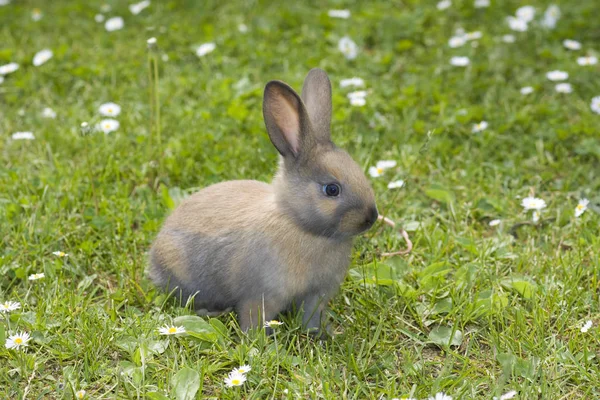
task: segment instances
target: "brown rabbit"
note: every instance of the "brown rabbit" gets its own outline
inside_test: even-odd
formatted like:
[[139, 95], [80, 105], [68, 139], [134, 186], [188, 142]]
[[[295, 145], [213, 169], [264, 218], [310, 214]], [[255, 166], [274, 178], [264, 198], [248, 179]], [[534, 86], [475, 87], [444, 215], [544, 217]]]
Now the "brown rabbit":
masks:
[[378, 214], [372, 189], [362, 170], [346, 152], [336, 147], [330, 138], [331, 109], [331, 84], [325, 72], [314, 68], [305, 79], [301, 98], [291, 87], [280, 81], [271, 81], [265, 86], [263, 109], [264, 118], [270, 139], [281, 155], [278, 171], [271, 184], [250, 180], [222, 182], [208, 187], [184, 200], [164, 224], [150, 252], [150, 276], [156, 284], [168, 290], [175, 288], [184, 301], [193, 296], [196, 309], [201, 313], [218, 313], [233, 309], [237, 312], [241, 329], [247, 330], [275, 317], [281, 312], [295, 307], [304, 311], [303, 323], [306, 328], [319, 330], [326, 305], [338, 289], [345, 276], [350, 260], [353, 237], [369, 229], [377, 219]]

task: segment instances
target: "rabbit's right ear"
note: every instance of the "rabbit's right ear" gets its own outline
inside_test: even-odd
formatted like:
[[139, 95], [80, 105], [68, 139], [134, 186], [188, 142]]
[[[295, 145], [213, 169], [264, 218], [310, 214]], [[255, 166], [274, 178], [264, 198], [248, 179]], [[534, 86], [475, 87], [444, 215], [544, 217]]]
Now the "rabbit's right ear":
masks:
[[282, 156], [287, 157], [290, 155], [297, 159], [302, 149], [309, 149], [311, 137], [306, 133], [310, 131], [310, 122], [304, 105], [301, 99], [293, 89], [283, 82], [279, 81], [270, 81], [265, 88], [263, 106], [263, 113], [266, 126], [268, 133], [273, 144]]

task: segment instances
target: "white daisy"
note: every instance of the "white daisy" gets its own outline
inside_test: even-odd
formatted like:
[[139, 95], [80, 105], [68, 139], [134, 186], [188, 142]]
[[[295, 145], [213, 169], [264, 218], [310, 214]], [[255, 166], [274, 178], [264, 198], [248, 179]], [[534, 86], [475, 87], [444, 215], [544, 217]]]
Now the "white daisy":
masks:
[[35, 137], [32, 132], [17, 132], [11, 135], [13, 141], [14, 140], [33, 140], [36, 138]]
[[488, 123], [485, 121], [481, 121], [473, 126], [472, 131], [474, 133], [480, 132], [488, 128]]
[[61, 258], [66, 257], [67, 257], [70, 255], [61, 251], [56, 251], [52, 253], [54, 255]]
[[100, 105], [99, 109], [99, 113], [104, 116], [113, 117], [115, 117], [119, 115], [121, 111], [121, 107], [119, 105], [112, 102], [108, 102], [101, 105]]
[[571, 50], [580, 50], [582, 47], [581, 43], [577, 41], [569, 39], [565, 39], [563, 42], [563, 46], [568, 49]]
[[113, 17], [105, 21], [105, 29], [109, 32], [117, 31], [118, 30], [122, 29], [124, 26], [124, 21], [122, 17]]
[[283, 322], [282, 322], [275, 320], [265, 321], [264, 326], [266, 328], [271, 328], [283, 325]]
[[29, 334], [25, 332], [21, 332], [14, 335], [12, 335], [6, 340], [5, 347], [8, 349], [19, 349], [22, 347], [27, 347], [28, 345], [28, 341], [31, 339]]
[[347, 19], [351, 16], [351, 14], [350, 10], [345, 9], [335, 10], [337, 9], [333, 9], [328, 11], [328, 16], [332, 18], [336, 18]]
[[550, 5], [546, 10], [543, 18], [541, 22], [542, 26], [543, 26], [549, 29], [554, 29], [561, 15], [560, 8], [556, 5]]
[[208, 42], [210, 43], [205, 43], [199, 46], [196, 50], [196, 54], [198, 57], [202, 57], [212, 52], [216, 49], [216, 44], [212, 42]]
[[525, 209], [525, 211], [532, 210], [538, 210], [538, 211], [543, 209], [546, 208], [546, 202], [542, 199], [529, 196], [522, 200], [521, 204]]
[[516, 396], [517, 392], [513, 390], [510, 391], [502, 395], [498, 398], [497, 397], [493, 397], [493, 400], [507, 400], [512, 399]]
[[369, 174], [373, 177], [378, 177], [382, 175], [386, 169], [389, 169], [395, 167], [398, 163], [394, 160], [384, 160], [376, 162], [376, 165], [369, 168]]
[[451, 8], [452, 2], [449, 0], [443, 0], [439, 2], [438, 2], [436, 6], [438, 10], [444, 10], [449, 8], [450, 6]]
[[32, 20], [37, 22], [38, 21], [42, 19], [43, 15], [42, 11], [38, 8], [34, 8], [32, 11], [31, 16]]
[[0, 6], [5, 6], [10, 4], [10, 0], [0, 0]]
[[448, 395], [447, 395], [443, 392], [439, 392], [433, 397], [429, 397], [429, 399], [427, 400], [452, 400], [452, 397]]
[[575, 215], [576, 217], [580, 217], [587, 209], [588, 203], [589, 205], [589, 200], [584, 198], [584, 199], [579, 200], [578, 204], [575, 209]]
[[243, 385], [246, 380], [246, 376], [244, 374], [231, 372], [228, 376], [224, 381], [227, 387], [239, 386]]
[[489, 222], [490, 227], [491, 226], [496, 226], [500, 225], [500, 224], [502, 221], [498, 219], [494, 219]]
[[80, 400], [84, 398], [86, 394], [86, 391], [84, 390], [80, 390], [75, 393], [75, 395], [76, 399], [80, 399]]
[[597, 97], [592, 98], [590, 106], [593, 112], [600, 114], [600, 96], [595, 96]]
[[45, 118], [53, 119], [56, 118], [56, 112], [52, 109], [48, 107], [45, 107], [42, 111], [42, 117]]
[[396, 180], [398, 181], [393, 181], [388, 184], [388, 189], [402, 188], [405, 184], [404, 180]]
[[6, 75], [16, 71], [17, 69], [18, 71], [19, 65], [16, 63], [13, 62], [8, 64], [2, 65], [0, 67], [0, 75]]
[[518, 18], [511, 16], [510, 16], [506, 19], [507, 21], [510, 29], [514, 31], [520, 32], [524, 32], [528, 30], [528, 26], [527, 22]]
[[106, 4], [102, 4], [100, 8], [100, 11], [104, 13], [110, 12], [112, 8], [111, 7], [110, 5], [105, 3]]
[[145, 0], [138, 3], [136, 3], [129, 5], [129, 9], [130, 11], [133, 15], [137, 15], [146, 8], [150, 6], [150, 1], [146, 0]]
[[536, 223], [539, 221], [541, 215], [540, 211], [536, 210], [534, 210], [532, 216], [532, 220], [535, 224]]
[[557, 84], [555, 87], [556, 92], [561, 93], [571, 93], [572, 91], [572, 87], [570, 83], [559, 83], [561, 84]]
[[527, 95], [533, 93], [534, 89], [534, 88], [530, 86], [527, 86], [520, 89], [520, 93], [523, 95]]
[[233, 369], [232, 373], [246, 374], [247, 373], [252, 370], [251, 366], [247, 365], [243, 365], [241, 366]]
[[586, 57], [581, 57], [577, 58], [577, 63], [581, 66], [589, 66], [597, 64], [598, 60], [597, 57], [593, 56], [584, 56]]
[[34, 66], [39, 66], [45, 63], [53, 57], [53, 53], [52, 50], [48, 49], [44, 49], [35, 54], [35, 55], [32, 62]]
[[502, 36], [502, 41], [506, 43], [513, 43], [516, 41], [516, 37], [514, 35], [510, 34], [507, 34]]
[[465, 36], [466, 40], [477, 40], [481, 38], [482, 38], [482, 32], [480, 31], [474, 31], [472, 32], [466, 33]]
[[0, 303], [0, 313], [6, 313], [17, 310], [17, 309], [21, 308], [21, 304], [18, 302], [8, 301], [3, 302], [5, 303]]
[[119, 128], [120, 124], [117, 120], [111, 119], [103, 119], [105, 120], [101, 120], [99, 124], [97, 125], [98, 129], [106, 134], [115, 131]]
[[356, 91], [348, 93], [347, 96], [350, 101], [350, 104], [354, 106], [364, 106], [366, 103], [366, 98], [367, 92], [363, 90], [361, 91]]
[[35, 280], [43, 279], [45, 276], [45, 274], [43, 273], [37, 273], [29, 275], [28, 280], [32, 281]]
[[490, 0], [475, 0], [474, 3], [474, 7], [477, 8], [485, 8], [490, 6]]
[[152, 50], [156, 49], [157, 45], [157, 39], [154, 37], [150, 37], [152, 38], [147, 39], [147, 47]]
[[591, 320], [587, 320], [585, 324], [584, 324], [580, 330], [583, 333], [587, 333], [592, 326], [593, 326], [593, 322]]
[[569, 75], [567, 72], [558, 70], [554, 70], [547, 73], [546, 76], [550, 81], [562, 81], [568, 79]]
[[163, 335], [172, 335], [184, 333], [186, 332], [185, 328], [180, 326], [169, 326], [167, 325], [158, 329], [159, 333]]
[[338, 50], [344, 55], [346, 59], [351, 60], [355, 59], [358, 54], [358, 47], [354, 41], [348, 36], [344, 36], [339, 40], [338, 45]]
[[238, 24], [238, 31], [241, 33], [246, 33], [248, 32], [248, 28], [246, 24], [242, 23], [239, 23], [241, 24]]
[[464, 45], [466, 42], [467, 41], [465, 36], [461, 35], [461, 36], [452, 36], [448, 42], [449, 47], [454, 48], [460, 47]]
[[360, 87], [364, 86], [364, 80], [361, 78], [355, 77], [347, 79], [344, 79], [340, 81], [340, 87], [344, 88], [349, 86]]
[[450, 59], [450, 64], [454, 66], [464, 67], [470, 64], [470, 59], [467, 57], [459, 56], [455, 56]]
[[98, 23], [100, 23], [104, 22], [105, 18], [103, 14], [97, 14], [94, 16], [94, 20]]
[[535, 13], [536, 12], [534, 7], [532, 6], [524, 6], [517, 9], [515, 14], [518, 19], [523, 21], [527, 23], [533, 20]]

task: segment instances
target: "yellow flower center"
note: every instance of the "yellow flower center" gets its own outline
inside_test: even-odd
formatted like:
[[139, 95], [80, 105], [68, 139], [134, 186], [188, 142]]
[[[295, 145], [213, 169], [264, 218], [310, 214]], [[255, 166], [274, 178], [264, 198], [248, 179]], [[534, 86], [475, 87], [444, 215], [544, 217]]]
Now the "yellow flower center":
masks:
[[241, 383], [242, 382], [238, 379], [232, 379], [231, 383], [234, 385], [240, 385]]
[[111, 113], [112, 113], [112, 108], [108, 108], [108, 112]]
[[20, 345], [21, 344], [23, 343], [23, 339], [21, 338], [16, 338], [14, 341], [15, 343]]
[[584, 208], [584, 206], [582, 204], [578, 204], [576, 208], [579, 210], [585, 209]]
[[382, 174], [383, 172], [383, 168], [379, 168], [379, 167], [376, 169], [378, 174]]
[[172, 327], [168, 329], [168, 332], [171, 334], [173, 334], [177, 332], [177, 328], [173, 327]]

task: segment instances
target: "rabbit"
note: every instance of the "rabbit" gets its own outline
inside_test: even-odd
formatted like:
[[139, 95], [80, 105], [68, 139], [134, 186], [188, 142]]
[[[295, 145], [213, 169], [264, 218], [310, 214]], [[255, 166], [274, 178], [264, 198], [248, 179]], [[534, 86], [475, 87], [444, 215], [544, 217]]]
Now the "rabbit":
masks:
[[173, 290], [184, 302], [193, 297], [193, 304], [199, 314], [215, 315], [233, 309], [237, 313], [239, 325], [243, 331], [258, 327], [284, 311], [294, 309], [303, 311], [302, 324], [311, 332], [320, 332], [327, 304], [339, 288], [346, 274], [350, 260], [354, 237], [368, 230], [379, 217], [372, 188], [362, 169], [350, 156], [331, 141], [330, 130], [332, 109], [331, 84], [325, 71], [315, 68], [310, 71], [304, 82], [301, 97], [283, 81], [268, 82], [264, 90], [263, 115], [270, 140], [280, 154], [278, 170], [270, 184], [252, 180], [226, 181], [209, 186], [185, 199], [165, 221], [150, 251], [149, 276], [156, 285], [167, 290]]

